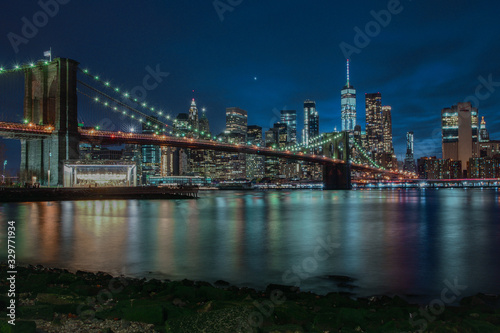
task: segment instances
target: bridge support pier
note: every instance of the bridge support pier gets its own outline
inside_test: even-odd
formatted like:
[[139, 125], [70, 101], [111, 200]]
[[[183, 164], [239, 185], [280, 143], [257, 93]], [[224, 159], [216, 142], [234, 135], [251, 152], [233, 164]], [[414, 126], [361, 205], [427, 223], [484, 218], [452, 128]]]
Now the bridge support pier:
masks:
[[21, 181], [30, 182], [36, 177], [35, 181], [48, 186], [48, 172], [50, 167], [50, 185], [63, 185], [63, 164], [65, 160], [75, 160], [79, 158], [79, 140], [77, 116], [77, 75], [78, 63], [74, 60], [58, 58], [46, 66], [36, 66], [25, 71], [24, 117], [25, 121], [39, 125], [54, 126], [54, 131], [51, 137], [46, 139], [27, 139], [21, 141]]
[[327, 190], [352, 190], [351, 177], [351, 171], [350, 164], [346, 163], [347, 164], [336, 164], [338, 165], [328, 164], [324, 165], [323, 175], [324, 189]]

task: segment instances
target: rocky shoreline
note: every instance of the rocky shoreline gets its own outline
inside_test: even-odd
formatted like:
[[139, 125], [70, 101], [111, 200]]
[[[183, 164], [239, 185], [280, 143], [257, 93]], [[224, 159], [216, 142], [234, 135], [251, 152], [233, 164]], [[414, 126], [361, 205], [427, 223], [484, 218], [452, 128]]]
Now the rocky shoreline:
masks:
[[[263, 291], [246, 288], [239, 288], [221, 280], [213, 284], [187, 280], [179, 281], [135, 279], [123, 277], [114, 277], [106, 273], [70, 272], [66, 270], [39, 266], [17, 267], [16, 284], [16, 329], [7, 323], [9, 281], [2, 279], [0, 301], [1, 305], [0, 332], [99, 332], [103, 333], [120, 332], [188, 332], [225, 333], [244, 332], [271, 333], [300, 332], [439, 332], [500, 332], [500, 296], [480, 294], [460, 299], [460, 306], [446, 306], [440, 302], [430, 302], [428, 306], [412, 305], [396, 295], [392, 298], [387, 296], [353, 299], [347, 294], [332, 293], [322, 296], [307, 292], [300, 292], [297, 288], [279, 285], [270, 285]], [[7, 267], [5, 263], [0, 265], [2, 272], [7, 272]]]

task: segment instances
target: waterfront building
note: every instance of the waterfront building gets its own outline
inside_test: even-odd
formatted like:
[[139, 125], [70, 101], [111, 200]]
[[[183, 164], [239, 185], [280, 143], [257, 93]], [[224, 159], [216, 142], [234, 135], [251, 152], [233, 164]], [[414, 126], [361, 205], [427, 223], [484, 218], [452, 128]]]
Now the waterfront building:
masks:
[[434, 157], [429, 158], [423, 158], [419, 160], [419, 166], [421, 163], [423, 170], [423, 178], [428, 179], [459, 179], [463, 178], [462, 171], [462, 162], [458, 160], [446, 159], [437, 159]]
[[442, 151], [443, 159], [461, 160], [462, 164], [462, 171], [466, 171], [467, 163], [471, 157], [478, 157], [478, 136], [479, 132], [478, 125], [478, 110], [471, 105], [470, 101], [465, 103], [458, 103], [449, 108], [445, 108], [441, 110], [442, 128]]
[[167, 186], [165, 187], [174, 186], [191, 186], [208, 187], [212, 185], [212, 181], [211, 178], [196, 176], [165, 176], [163, 177], [150, 177], [150, 184], [156, 186]]
[[500, 141], [496, 140], [490, 140], [487, 142], [481, 142], [477, 145], [479, 145], [479, 157], [491, 157], [500, 156]]
[[127, 186], [137, 186], [137, 167], [134, 162], [118, 161], [101, 161], [65, 161], [63, 167], [63, 187], [104, 187]]
[[468, 172], [469, 178], [479, 179], [490, 178], [500, 178], [500, 156], [496, 156], [495, 158], [491, 157], [471, 158], [469, 159], [467, 168]]

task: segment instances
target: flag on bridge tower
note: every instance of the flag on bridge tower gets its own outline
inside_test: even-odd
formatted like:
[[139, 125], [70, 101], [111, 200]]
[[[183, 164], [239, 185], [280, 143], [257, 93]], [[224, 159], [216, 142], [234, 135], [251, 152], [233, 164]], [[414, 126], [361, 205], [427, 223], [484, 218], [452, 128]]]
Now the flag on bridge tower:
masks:
[[51, 47], [49, 50], [44, 52], [44, 57], [49, 57], [50, 61], [52, 61]]

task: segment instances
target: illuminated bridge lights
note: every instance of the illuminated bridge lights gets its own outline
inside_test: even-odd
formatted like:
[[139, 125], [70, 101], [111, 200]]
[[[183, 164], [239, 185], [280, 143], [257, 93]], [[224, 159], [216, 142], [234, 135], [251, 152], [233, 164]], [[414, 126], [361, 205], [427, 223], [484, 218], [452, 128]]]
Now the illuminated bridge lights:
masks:
[[[107, 88], [109, 88], [118, 93], [120, 93], [121, 89], [122, 88], [116, 87], [112, 87], [111, 83], [108, 81], [104, 81], [97, 75], [93, 76], [90, 74], [88, 69], [84, 69], [86, 70], [82, 70], [82, 72], [95, 80], [100, 83]], [[159, 112], [153, 107], [148, 107], [148, 103], [147, 102], [143, 102], [139, 104], [139, 105], [146, 109], [159, 115], [160, 116], [162, 116], [168, 120], [172, 119], [171, 118], [170, 115], [164, 115], [163, 112]], [[122, 96], [134, 102], [139, 102], [137, 98], [132, 98], [128, 92], [124, 92]]]

